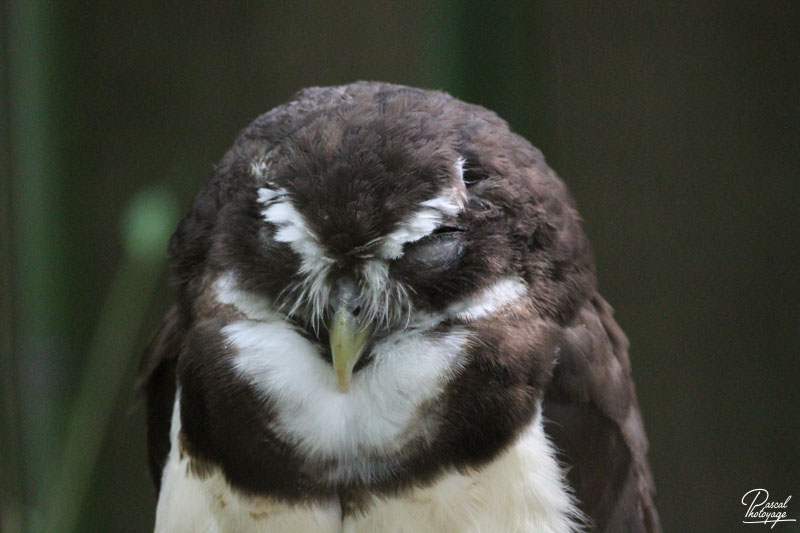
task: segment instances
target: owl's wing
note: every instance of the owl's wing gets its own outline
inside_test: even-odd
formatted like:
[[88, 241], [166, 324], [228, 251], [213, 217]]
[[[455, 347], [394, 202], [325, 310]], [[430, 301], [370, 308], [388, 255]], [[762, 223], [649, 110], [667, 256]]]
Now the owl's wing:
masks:
[[613, 317], [613, 310], [598, 294], [586, 302], [575, 318], [564, 330], [553, 378], [546, 392], [543, 410], [547, 432], [560, 452], [560, 458], [568, 469], [568, 479], [581, 503], [582, 510], [592, 520], [594, 531], [606, 533], [657, 533], [661, 531], [658, 516], [653, 502], [654, 486], [646, 455], [648, 445], [635, 393], [627, 350], [629, 342]]
[[177, 305], [174, 305], [165, 316], [159, 328], [147, 346], [140, 361], [137, 388], [145, 394], [146, 403], [148, 459], [150, 471], [157, 490], [160, 490], [161, 474], [170, 449], [169, 433], [176, 389], [176, 368], [177, 360], [186, 330]]

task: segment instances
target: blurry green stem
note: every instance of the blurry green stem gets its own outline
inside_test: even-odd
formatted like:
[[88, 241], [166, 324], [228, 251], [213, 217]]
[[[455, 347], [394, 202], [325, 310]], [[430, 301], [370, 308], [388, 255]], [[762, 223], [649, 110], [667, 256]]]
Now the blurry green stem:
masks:
[[122, 381], [131, 359], [148, 302], [160, 276], [161, 263], [142, 263], [126, 255], [117, 269], [90, 348], [78, 395], [73, 407], [58, 479], [51, 496], [47, 532], [69, 532], [74, 531], [83, 498], [88, 487], [94, 466], [101, 447]]
[[164, 247], [166, 236], [174, 221], [172, 206], [167, 196], [150, 191], [133, 198], [126, 222], [125, 253], [115, 273], [91, 342], [77, 396], [72, 409], [58, 479], [50, 496], [46, 531], [52, 533], [67, 533], [75, 531], [81, 508], [109, 423], [119, 391], [125, 387], [122, 382], [135, 350], [138, 337], [150, 299], [159, 281], [164, 262], [158, 250]]
[[63, 375], [64, 325], [60, 318], [67, 308], [64, 274], [64, 236], [60, 145], [54, 118], [58, 113], [60, 100], [55, 68], [58, 62], [60, 27], [52, 5], [42, 0], [10, 0], [2, 4], [0, 38], [4, 46], [3, 65], [7, 95], [7, 115], [3, 116], [4, 141], [8, 143], [7, 159], [10, 217], [13, 254], [11, 258], [12, 283], [2, 289], [12, 300], [13, 309], [10, 326], [14, 353], [3, 370], [8, 389], [3, 408], [6, 412], [2, 458], [8, 465], [3, 470], [3, 511], [15, 515], [11, 521], [4, 514], [2, 527], [8, 531], [20, 531], [25, 521], [32, 522], [34, 512], [31, 503], [45, 499], [44, 481], [50, 465], [56, 460], [59, 435], [56, 419], [59, 379]]

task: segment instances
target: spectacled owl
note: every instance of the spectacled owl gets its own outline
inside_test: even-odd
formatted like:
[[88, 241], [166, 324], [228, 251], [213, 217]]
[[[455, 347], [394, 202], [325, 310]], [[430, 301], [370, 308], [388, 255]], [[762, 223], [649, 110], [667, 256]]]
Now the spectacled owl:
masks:
[[632, 381], [626, 338], [597, 289], [592, 253], [570, 193], [539, 152], [495, 114], [442, 93], [382, 83], [303, 89], [293, 100], [262, 115], [242, 131], [193, 202], [169, 243], [177, 287], [176, 301], [142, 356], [139, 379], [147, 400], [149, 465], [159, 493], [155, 529], [159, 532], [567, 532], [589, 530], [612, 533], [660, 531], [646, 456], [647, 443]]

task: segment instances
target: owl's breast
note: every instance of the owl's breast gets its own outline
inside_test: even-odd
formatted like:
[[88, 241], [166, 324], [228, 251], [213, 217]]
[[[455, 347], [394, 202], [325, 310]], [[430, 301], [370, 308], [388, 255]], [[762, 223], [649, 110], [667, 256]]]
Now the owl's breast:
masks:
[[235, 353], [230, 361], [237, 374], [267, 400], [275, 414], [270, 423], [270, 430], [279, 438], [297, 446], [299, 453], [314, 462], [327, 462], [332, 466], [327, 472], [330, 482], [350, 481], [354, 478], [367, 481], [374, 476], [373, 468], [385, 465], [409, 443], [417, 439], [434, 437], [439, 413], [435, 402], [444, 387], [463, 366], [463, 349], [470, 335], [465, 327], [454, 327], [444, 332], [433, 333], [416, 329], [402, 330], [386, 336], [371, 347], [371, 362], [354, 374], [350, 388], [346, 393], [339, 390], [331, 365], [319, 352], [319, 347], [284, 322], [258, 322], [241, 319], [222, 328], [222, 334]]

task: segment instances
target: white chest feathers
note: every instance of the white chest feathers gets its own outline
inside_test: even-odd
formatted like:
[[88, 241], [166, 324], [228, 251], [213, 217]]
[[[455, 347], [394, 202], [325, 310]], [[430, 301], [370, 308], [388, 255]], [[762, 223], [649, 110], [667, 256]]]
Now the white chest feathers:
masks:
[[391, 456], [410, 440], [431, 428], [419, 422], [418, 408], [438, 395], [462, 363], [462, 349], [467, 340], [467, 331], [459, 327], [433, 337], [407, 330], [393, 334], [375, 344], [371, 351], [373, 360], [353, 377], [349, 392], [339, 392], [333, 368], [317, 353], [318, 348], [282, 322], [256, 322], [242, 319], [223, 328], [223, 333], [236, 352], [233, 363], [238, 373], [275, 404], [277, 416], [270, 429], [286, 441], [295, 443], [302, 455], [319, 460], [335, 459], [340, 468], [331, 472], [329, 482], [358, 479], [365, 481], [376, 464], [363, 464], [363, 456]]
[[201, 480], [188, 473], [188, 459], [180, 457], [177, 444], [180, 425], [177, 402], [171, 429], [172, 448], [163, 474], [155, 528], [156, 533], [271, 533], [286, 532], [353, 533], [398, 532], [465, 533], [492, 532], [565, 533], [578, 531], [578, 513], [565, 485], [552, 448], [543, 431], [540, 416], [510, 448], [494, 461], [482, 468], [463, 473], [448, 473], [431, 486], [392, 497], [373, 497], [364, 514], [342, 518], [339, 501], [293, 506], [266, 499], [243, 497], [231, 489], [219, 473]]

